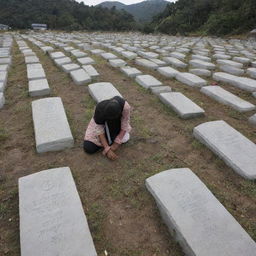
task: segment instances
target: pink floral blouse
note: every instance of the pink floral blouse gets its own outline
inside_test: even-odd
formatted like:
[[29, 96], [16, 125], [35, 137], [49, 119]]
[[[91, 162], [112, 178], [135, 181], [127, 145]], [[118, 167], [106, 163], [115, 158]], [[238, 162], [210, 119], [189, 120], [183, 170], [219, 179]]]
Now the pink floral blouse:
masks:
[[[97, 145], [101, 147], [103, 147], [99, 139], [99, 135], [103, 134], [104, 132], [104, 125], [100, 125], [95, 123], [94, 119], [93, 117], [90, 121], [86, 130], [84, 140], [90, 141]], [[125, 133], [129, 133], [131, 130], [132, 129], [130, 125], [130, 117], [131, 107], [126, 100], [125, 102], [122, 114], [121, 123], [121, 130], [127, 132]], [[124, 137], [120, 134], [116, 137], [115, 141], [116, 143], [121, 144], [121, 142], [123, 138]]]

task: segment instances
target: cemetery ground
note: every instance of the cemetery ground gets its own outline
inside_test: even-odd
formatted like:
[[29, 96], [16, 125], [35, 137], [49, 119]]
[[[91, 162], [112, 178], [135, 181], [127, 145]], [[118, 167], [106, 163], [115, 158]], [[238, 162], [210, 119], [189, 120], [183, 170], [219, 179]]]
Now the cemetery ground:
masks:
[[[159, 100], [116, 69], [112, 67], [102, 58], [93, 56], [97, 63], [95, 66], [101, 75], [97, 80], [111, 82], [130, 104], [133, 108], [131, 123], [133, 128], [131, 140], [127, 144], [122, 146], [118, 153], [119, 157], [117, 161], [111, 162], [100, 153], [93, 155], [88, 155], [83, 152], [82, 143], [86, 126], [93, 114], [95, 105], [87, 90], [87, 86], [78, 86], [74, 84], [68, 75], [55, 66], [49, 56], [45, 55], [36, 47], [27, 41], [28, 44], [38, 56], [44, 68], [52, 91], [50, 96], [58, 96], [62, 98], [75, 142], [75, 146], [64, 151], [36, 154], [31, 109], [31, 102], [35, 99], [28, 96], [28, 84], [24, 59], [15, 42], [13, 49], [13, 64], [10, 71], [6, 91], [6, 106], [0, 113], [0, 255], [20, 255], [19, 246], [19, 235], [18, 178], [27, 175], [51, 168], [66, 166], [71, 168], [89, 225], [98, 255], [104, 255], [105, 250], [112, 256], [137, 256], [141, 255], [146, 256], [179, 256], [183, 255], [181, 248], [170, 235], [162, 221], [154, 200], [145, 188], [145, 179], [155, 174], [168, 169], [188, 167], [202, 180], [218, 199], [252, 237], [256, 241], [256, 189], [254, 181], [245, 180], [231, 169], [208, 149], [193, 138], [192, 131], [194, 127], [204, 122], [215, 120], [224, 120], [256, 144], [256, 133], [254, 128], [248, 124], [247, 119], [252, 113], [240, 113], [233, 110], [212, 100], [195, 89], [159, 75], [156, 71], [150, 71], [139, 66], [140, 70], [146, 74], [151, 74], [166, 85], [178, 90], [203, 107], [208, 115], [188, 120], [180, 120], [177, 115], [162, 104]], [[243, 92], [233, 87], [225, 85], [228, 90], [255, 104], [256, 100], [247, 92]]]

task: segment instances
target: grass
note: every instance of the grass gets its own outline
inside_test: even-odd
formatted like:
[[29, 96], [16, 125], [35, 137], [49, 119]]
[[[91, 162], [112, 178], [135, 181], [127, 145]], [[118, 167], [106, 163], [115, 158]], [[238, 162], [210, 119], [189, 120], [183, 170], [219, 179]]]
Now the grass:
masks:
[[1, 128], [0, 129], [0, 142], [2, 143], [8, 139], [9, 135], [7, 131], [5, 130], [7, 129]]

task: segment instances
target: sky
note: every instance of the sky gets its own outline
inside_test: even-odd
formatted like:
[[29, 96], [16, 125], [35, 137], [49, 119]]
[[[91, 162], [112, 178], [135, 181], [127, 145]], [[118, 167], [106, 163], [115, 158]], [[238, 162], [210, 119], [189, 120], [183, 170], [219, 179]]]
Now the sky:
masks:
[[[107, 0], [83, 0], [83, 1], [85, 4], [90, 6], [92, 5], [96, 5], [102, 2], [109, 1]], [[127, 5], [136, 3], [144, 1], [142, 0], [115, 0], [122, 3], [123, 3]], [[175, 0], [166, 0], [171, 2]], [[82, 0], [78, 0], [76, 1], [81, 2]]]

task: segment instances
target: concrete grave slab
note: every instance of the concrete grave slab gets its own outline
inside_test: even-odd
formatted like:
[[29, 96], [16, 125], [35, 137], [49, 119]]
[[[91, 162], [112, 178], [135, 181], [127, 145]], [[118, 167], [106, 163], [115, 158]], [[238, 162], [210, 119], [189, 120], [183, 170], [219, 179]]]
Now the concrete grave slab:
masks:
[[3, 107], [5, 103], [5, 98], [3, 92], [0, 92], [0, 109], [3, 108]]
[[109, 59], [109, 64], [113, 67], [117, 68], [118, 67], [122, 67], [128, 64], [126, 63], [128, 62], [123, 61], [125, 60], [119, 59], [111, 59], [110, 61]]
[[25, 63], [27, 64], [40, 63], [39, 59], [37, 58], [39, 57], [33, 56], [28, 56], [26, 57], [25, 58]]
[[202, 88], [201, 89], [200, 91], [213, 99], [223, 104], [227, 105], [240, 112], [244, 112], [251, 111], [255, 109], [255, 105], [251, 104], [250, 102], [246, 101], [231, 93], [219, 86], [206, 86]]
[[54, 59], [54, 63], [59, 67], [61, 67], [63, 65], [67, 64], [71, 64], [72, 62], [71, 58], [67, 57], [63, 57], [63, 58]]
[[135, 68], [128, 66], [124, 66], [126, 67], [121, 67], [120, 70], [129, 77], [136, 77], [137, 75], [141, 75], [142, 73], [141, 71], [136, 68]]
[[99, 77], [99, 74], [95, 68], [91, 65], [83, 65], [82, 67], [91, 78], [95, 78]]
[[116, 96], [118, 96], [122, 97], [122, 96], [115, 87], [111, 83], [107, 82], [99, 82], [101, 83], [96, 83], [88, 85], [88, 89], [91, 96], [94, 100], [98, 103], [104, 100], [110, 99]]
[[50, 90], [49, 85], [47, 79], [37, 79], [39, 80], [35, 80], [29, 81], [29, 94], [31, 97], [36, 96], [43, 96], [48, 95], [50, 94]]
[[244, 70], [243, 69], [232, 66], [224, 65], [220, 65], [219, 69], [222, 71], [235, 75], [238, 75], [239, 76], [244, 74]]
[[210, 71], [206, 69], [189, 69], [189, 72], [198, 76], [202, 76], [209, 77], [211, 76], [211, 71]]
[[196, 59], [193, 60], [191, 60], [190, 59], [189, 64], [192, 66], [197, 68], [206, 69], [214, 70], [215, 69], [215, 65], [212, 63]]
[[256, 91], [256, 80], [250, 79], [251, 78], [240, 77], [225, 73], [221, 72], [217, 72], [213, 74], [213, 78], [214, 80], [222, 82], [227, 83], [234, 86], [247, 91], [252, 92]]
[[61, 67], [65, 73], [70, 73], [72, 71], [80, 69], [80, 66], [79, 65], [74, 63], [69, 63], [71, 64], [66, 64], [61, 66]]
[[256, 114], [255, 114], [248, 119], [249, 123], [253, 125], [254, 126], [256, 126]]
[[105, 52], [107, 53], [101, 53], [101, 55], [104, 59], [108, 60], [115, 59], [119, 58], [117, 56], [111, 53], [109, 53]]
[[251, 78], [256, 79], [256, 68], [248, 68], [247, 71], [247, 73]]
[[154, 77], [150, 75], [138, 75], [135, 80], [137, 83], [146, 89], [149, 89], [150, 87], [157, 86], [161, 86], [162, 84], [162, 82], [161, 82]]
[[156, 95], [159, 95], [160, 93], [171, 92], [172, 92], [172, 91], [171, 87], [167, 86], [153, 86], [155, 87], [150, 87], [151, 92]]
[[207, 85], [207, 81], [193, 74], [184, 72], [179, 72], [176, 76], [175, 78], [180, 82], [187, 85], [194, 87], [200, 87], [205, 86]]
[[128, 59], [131, 60], [135, 59], [137, 56], [137, 54], [133, 52], [129, 51], [123, 51], [121, 52], [122, 56], [123, 56]]
[[71, 133], [67, 118], [61, 98], [57, 97], [53, 97], [51, 98], [47, 98], [36, 100], [32, 102], [32, 112], [34, 127], [36, 143], [36, 148], [38, 153], [41, 153], [51, 151], [57, 151], [72, 147], [74, 143], [73, 137]]
[[80, 64], [84, 65], [88, 65], [95, 64], [95, 62], [92, 58], [88, 57], [84, 57], [82, 58], [78, 58], [77, 60]]
[[4, 83], [3, 84], [3, 88], [5, 88], [7, 83], [7, 79], [8, 75], [7, 71], [1, 71], [0, 74], [0, 82]]
[[191, 57], [192, 60], [196, 59], [208, 62], [211, 62], [211, 58], [205, 56], [193, 54]]
[[175, 69], [171, 67], [159, 67], [157, 70], [159, 73], [166, 77], [171, 78], [175, 78], [176, 76], [176, 75], [180, 72]]
[[251, 141], [236, 130], [224, 121], [213, 121], [201, 124], [194, 128], [193, 133], [194, 137], [200, 141], [201, 143], [205, 145], [225, 162], [229, 166], [236, 172], [240, 175], [247, 179], [251, 179], [251, 180], [256, 178], [256, 157], [255, 159], [256, 151], [256, 145]]
[[5, 64], [1, 65], [0, 66], [0, 72], [4, 71], [8, 71], [9, 67], [9, 65]]
[[243, 68], [243, 64], [233, 61], [229, 60], [224, 60], [220, 59], [216, 61], [218, 63], [216, 64], [222, 65], [235, 66], [233, 67], [239, 68], [241, 68], [239, 69]]
[[162, 102], [168, 106], [183, 119], [187, 119], [196, 117], [204, 115], [205, 111], [200, 107], [184, 95], [182, 93], [176, 92], [169, 92], [165, 93], [160, 93], [159, 97]]
[[252, 61], [248, 58], [242, 57], [233, 57], [233, 60], [240, 63], [244, 64], [248, 64]]
[[63, 58], [67, 56], [65, 55], [61, 52], [50, 52], [49, 54], [52, 59], [54, 59]]
[[162, 172], [150, 177], [146, 181], [146, 186], [148, 190], [154, 198], [160, 211], [162, 218], [168, 227], [170, 232], [179, 243], [183, 249], [185, 255], [202, 256], [215, 256], [219, 255], [232, 256], [253, 256], [255, 253], [256, 245], [253, 240], [236, 220], [225, 208], [197, 176], [189, 168], [181, 168], [179, 169], [172, 169]]
[[155, 63], [154, 62], [147, 59], [140, 58], [136, 58], [135, 61], [136, 64], [150, 69], [157, 69], [159, 66]]
[[19, 178], [19, 203], [20, 225], [20, 234], [21, 256], [42, 256], [51, 255], [74, 256], [97, 256], [97, 255], [86, 218], [77, 189], [69, 167], [58, 168], [45, 170], [34, 174]]
[[72, 78], [72, 79], [76, 85], [84, 85], [90, 82], [91, 82], [91, 77], [89, 75], [84, 69], [80, 68], [81, 69], [71, 71], [70, 74]]
[[5, 64], [11, 65], [12, 61], [11, 57], [6, 57], [4, 58], [0, 58], [0, 65]]
[[176, 58], [172, 57], [163, 57], [163, 59], [166, 63], [170, 64], [175, 67], [180, 68], [186, 68], [187, 66], [187, 64], [183, 62]]
[[43, 67], [42, 69], [40, 68], [31, 69], [33, 68], [27, 68], [27, 77], [29, 81], [40, 79], [42, 79], [46, 78], [46, 76]]

